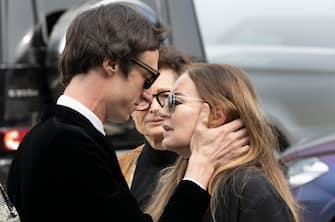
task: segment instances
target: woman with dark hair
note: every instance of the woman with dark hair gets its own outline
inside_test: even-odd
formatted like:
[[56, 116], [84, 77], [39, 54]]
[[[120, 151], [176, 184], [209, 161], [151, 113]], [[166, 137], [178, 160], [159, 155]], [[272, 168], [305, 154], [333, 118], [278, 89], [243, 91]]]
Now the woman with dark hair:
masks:
[[275, 153], [278, 146], [272, 127], [262, 111], [251, 83], [244, 72], [236, 67], [228, 65], [206, 64], [192, 64], [176, 82], [173, 90], [164, 101], [160, 101], [164, 107], [159, 114], [164, 120], [163, 124], [164, 132], [163, 146], [167, 149], [176, 152], [180, 155], [175, 165], [164, 170], [152, 199], [147, 209], [148, 213], [152, 215], [155, 222], [161, 214], [164, 207], [172, 192], [183, 176], [188, 166], [188, 162], [191, 152], [190, 147], [198, 117], [203, 110], [207, 110], [207, 124], [209, 128], [227, 124], [239, 118], [244, 122], [245, 129], [249, 135], [250, 145], [248, 152], [222, 165], [216, 169], [209, 183], [209, 191], [212, 196], [207, 214], [203, 221], [229, 222], [260, 221], [282, 222], [293, 221], [298, 222], [297, 206], [292, 196], [287, 182], [275, 157]]

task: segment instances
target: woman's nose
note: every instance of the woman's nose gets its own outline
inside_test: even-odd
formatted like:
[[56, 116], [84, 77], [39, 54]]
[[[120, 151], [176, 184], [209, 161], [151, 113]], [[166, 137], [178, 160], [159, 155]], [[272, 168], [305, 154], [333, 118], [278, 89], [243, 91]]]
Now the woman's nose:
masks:
[[153, 99], [151, 104], [150, 108], [149, 112], [150, 110], [150, 113], [158, 114], [158, 113], [161, 108], [161, 107], [157, 101], [158, 100]]
[[158, 112], [158, 115], [163, 118], [171, 117], [170, 116], [170, 111], [169, 113], [168, 108], [165, 104], [165, 106], [161, 107]]
[[152, 113], [156, 115], [157, 113], [158, 115], [159, 110], [156, 108], [152, 106], [151, 105], [150, 112], [151, 113]]

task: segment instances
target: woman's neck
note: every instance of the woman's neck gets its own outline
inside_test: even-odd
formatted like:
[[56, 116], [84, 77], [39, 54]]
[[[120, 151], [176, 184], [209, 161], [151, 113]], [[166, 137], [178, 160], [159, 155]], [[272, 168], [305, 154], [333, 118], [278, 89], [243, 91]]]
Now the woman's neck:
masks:
[[162, 138], [153, 138], [145, 136], [146, 139], [152, 148], [158, 150], [167, 150], [163, 148], [162, 143]]

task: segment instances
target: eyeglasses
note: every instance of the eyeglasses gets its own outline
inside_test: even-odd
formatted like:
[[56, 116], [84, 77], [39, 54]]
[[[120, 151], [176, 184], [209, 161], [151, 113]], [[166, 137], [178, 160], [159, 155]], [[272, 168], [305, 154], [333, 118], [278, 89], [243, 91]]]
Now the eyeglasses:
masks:
[[[162, 108], [164, 102], [166, 98], [167, 100], [170, 91], [168, 90], [164, 91], [162, 91], [156, 94], [151, 95], [153, 100], [155, 98], [158, 103]], [[152, 103], [152, 101], [142, 100], [137, 106], [137, 111], [145, 111], [149, 109]]]
[[168, 111], [171, 112], [173, 112], [174, 111], [176, 106], [184, 103], [180, 101], [179, 102], [178, 98], [184, 99], [196, 102], [205, 102], [207, 101], [197, 98], [180, 95], [176, 95], [175, 93], [170, 92], [168, 95], [168, 97], [163, 101], [158, 102], [164, 107], [168, 107]]
[[152, 76], [148, 79], [145, 80], [143, 87], [144, 89], [148, 89], [153, 84], [160, 74], [158, 70], [156, 70], [150, 66], [137, 59], [133, 58], [132, 58], [129, 60], [133, 62], [145, 70], [149, 72]]

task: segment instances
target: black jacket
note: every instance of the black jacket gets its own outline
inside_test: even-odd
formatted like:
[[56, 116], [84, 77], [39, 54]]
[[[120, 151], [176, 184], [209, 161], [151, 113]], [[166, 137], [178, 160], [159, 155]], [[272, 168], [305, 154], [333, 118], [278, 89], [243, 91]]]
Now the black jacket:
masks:
[[[120, 170], [114, 150], [103, 135], [81, 114], [69, 108], [57, 105], [49, 109], [41, 122], [34, 127], [26, 136], [20, 145], [12, 164], [8, 179], [8, 194], [19, 213], [23, 222], [52, 221], [91, 221], [132, 222], [151, 221], [150, 216], [143, 214], [137, 205], [136, 201], [130, 192]], [[160, 221], [199, 221], [206, 210], [209, 202], [209, 195], [192, 182], [184, 181], [179, 184]]]
[[[254, 168], [243, 168], [235, 171], [229, 178], [226, 183], [221, 182], [218, 188], [218, 191], [216, 207], [216, 222], [288, 222], [293, 221], [291, 212], [286, 204], [274, 187], [264, 175], [261, 171]], [[209, 222], [213, 221], [207, 211], [204, 221]]]

